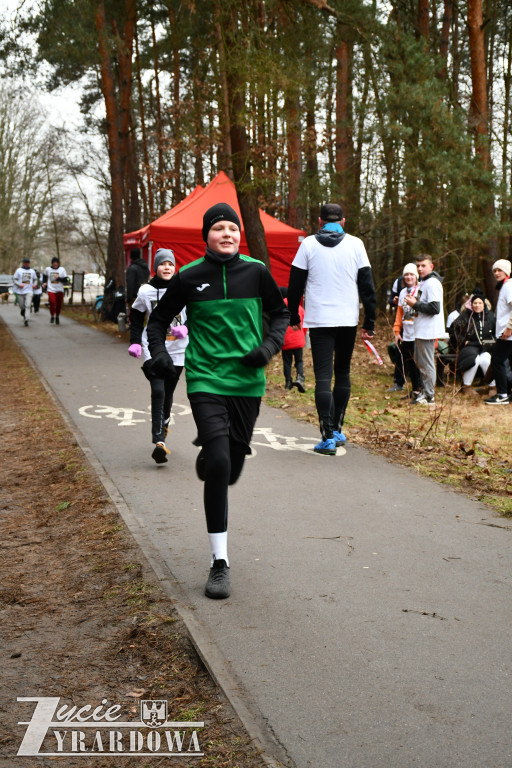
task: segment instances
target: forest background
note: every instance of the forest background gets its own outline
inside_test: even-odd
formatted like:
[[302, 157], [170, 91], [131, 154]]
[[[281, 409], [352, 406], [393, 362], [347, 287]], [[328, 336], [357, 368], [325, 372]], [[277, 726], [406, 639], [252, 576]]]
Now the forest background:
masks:
[[[330, 199], [343, 203], [349, 232], [364, 238], [382, 305], [394, 277], [418, 252], [431, 252], [444, 279], [448, 310], [478, 282], [493, 299], [492, 262], [512, 255], [512, 167], [509, 150], [511, 127], [512, 5], [506, 0], [368, 0], [295, 0], [180, 0], [50, 0], [21, 2], [0, 19], [0, 272], [11, 272], [25, 254], [44, 264], [55, 252], [72, 268], [80, 260], [124, 283], [123, 233], [139, 228], [181, 201], [197, 184], [205, 185], [222, 169], [235, 181], [251, 255], [266, 260], [266, 247], [257, 212], [258, 207], [296, 227], [314, 232], [320, 203]], [[42, 94], [55, 90], [78, 102], [83, 115], [80, 130], [49, 120], [39, 102]]]

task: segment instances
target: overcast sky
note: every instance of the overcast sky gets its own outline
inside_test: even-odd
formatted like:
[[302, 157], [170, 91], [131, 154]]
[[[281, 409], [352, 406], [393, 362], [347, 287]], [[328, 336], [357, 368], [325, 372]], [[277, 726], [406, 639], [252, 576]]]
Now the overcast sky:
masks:
[[[36, 88], [35, 91], [48, 115], [50, 122], [59, 128], [65, 125], [68, 129], [77, 128], [82, 122], [82, 117], [79, 108], [79, 102], [80, 92], [76, 85], [58, 89], [52, 93], [48, 93], [41, 88]], [[33, 4], [33, 0], [0, 0], [0, 16], [5, 19], [15, 19], [17, 10], [21, 8], [24, 14]]]

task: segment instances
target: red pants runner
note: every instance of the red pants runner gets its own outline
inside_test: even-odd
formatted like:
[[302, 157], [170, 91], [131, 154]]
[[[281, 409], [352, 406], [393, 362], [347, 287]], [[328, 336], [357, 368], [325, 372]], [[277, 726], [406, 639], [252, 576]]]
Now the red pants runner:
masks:
[[61, 311], [62, 306], [64, 297], [64, 292], [54, 292], [48, 291], [48, 295], [50, 307], [50, 312], [51, 316], [59, 316]]

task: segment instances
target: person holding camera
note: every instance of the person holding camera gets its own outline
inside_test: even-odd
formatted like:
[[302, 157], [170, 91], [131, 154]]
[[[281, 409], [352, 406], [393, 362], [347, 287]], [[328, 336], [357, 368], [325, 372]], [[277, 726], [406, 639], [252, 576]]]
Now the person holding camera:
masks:
[[454, 322], [450, 328], [450, 336], [453, 344], [457, 350], [457, 370], [462, 373], [463, 388], [461, 393], [466, 395], [472, 393], [472, 385], [479, 367], [484, 377], [491, 363], [491, 356], [490, 351], [494, 343], [495, 323], [495, 315], [486, 307], [484, 293], [477, 288], [473, 293], [470, 300], [470, 308], [465, 309]]

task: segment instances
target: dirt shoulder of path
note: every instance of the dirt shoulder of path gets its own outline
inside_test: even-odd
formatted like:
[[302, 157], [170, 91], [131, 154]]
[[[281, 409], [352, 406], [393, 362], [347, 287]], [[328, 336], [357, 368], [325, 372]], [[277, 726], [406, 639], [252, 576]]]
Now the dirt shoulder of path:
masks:
[[[205, 721], [197, 736], [203, 757], [173, 759], [173, 765], [223, 768], [256, 768], [265, 765], [236, 715], [203, 666], [170, 599], [166, 596], [81, 450], [34, 371], [16, 345], [4, 324], [0, 321], [0, 356], [3, 364], [0, 385], [2, 450], [0, 512], [1, 549], [0, 624], [2, 656], [0, 766], [23, 768], [36, 764], [106, 768], [170, 764], [168, 758], [105, 755], [37, 758], [16, 756], [26, 727], [17, 722], [30, 720], [35, 705], [31, 702], [17, 702], [17, 697], [60, 697], [60, 705], [77, 706], [121, 705], [122, 721], [139, 721], [141, 700], [167, 700], [170, 721]], [[41, 751], [55, 750], [55, 739], [46, 738]]]

